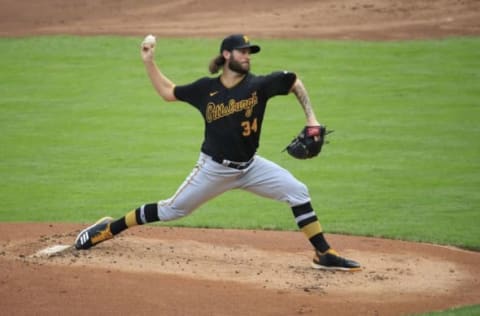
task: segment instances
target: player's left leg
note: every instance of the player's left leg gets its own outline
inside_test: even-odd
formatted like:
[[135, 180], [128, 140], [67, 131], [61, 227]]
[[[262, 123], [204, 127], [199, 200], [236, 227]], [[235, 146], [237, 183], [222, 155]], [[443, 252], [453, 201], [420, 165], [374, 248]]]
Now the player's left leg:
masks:
[[259, 195], [265, 197], [288, 203], [291, 208], [297, 224], [300, 229], [306, 236], [315, 249], [315, 255], [312, 266], [318, 269], [325, 269], [348, 270], [352, 271], [360, 269], [360, 265], [354, 261], [340, 257], [336, 251], [332, 249], [326, 240], [322, 227], [310, 202], [310, 196], [307, 187], [292, 175], [289, 171], [270, 161], [264, 158], [257, 156], [252, 165], [246, 172], [244, 177], [239, 180], [244, 182], [239, 186], [243, 189]]
[[307, 187], [293, 176], [289, 171], [270, 161], [258, 155], [244, 176], [238, 181], [244, 181], [240, 188], [264, 197], [284, 202], [290, 205], [296, 220], [298, 226], [305, 234], [313, 246], [321, 252], [327, 251], [330, 247], [324, 237], [322, 228], [310, 202], [310, 196]]

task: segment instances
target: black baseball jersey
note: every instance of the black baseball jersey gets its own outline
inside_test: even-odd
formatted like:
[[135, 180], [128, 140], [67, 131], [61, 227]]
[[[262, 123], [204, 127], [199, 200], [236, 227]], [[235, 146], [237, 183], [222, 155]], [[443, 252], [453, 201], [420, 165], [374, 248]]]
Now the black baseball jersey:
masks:
[[175, 97], [179, 100], [187, 102], [192, 105], [200, 111], [205, 121], [204, 141], [201, 148], [202, 152], [213, 157], [239, 162], [249, 161], [253, 156], [259, 145], [259, 139], [267, 101], [274, 96], [288, 94], [296, 79], [295, 73], [285, 72], [275, 72], [265, 76], [257, 76], [250, 73], [244, 77], [242, 81], [233, 87], [227, 88], [222, 84], [219, 77], [213, 78], [205, 77], [187, 85], [176, 86], [174, 90]]

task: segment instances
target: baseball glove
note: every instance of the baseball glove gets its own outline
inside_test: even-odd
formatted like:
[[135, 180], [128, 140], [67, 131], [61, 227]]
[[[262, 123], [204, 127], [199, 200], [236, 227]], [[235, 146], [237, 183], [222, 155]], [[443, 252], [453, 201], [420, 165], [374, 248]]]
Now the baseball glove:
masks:
[[323, 145], [325, 141], [325, 136], [334, 131], [327, 131], [325, 126], [319, 125], [321, 126], [305, 126], [301, 132], [291, 142], [285, 149], [291, 156], [297, 159], [309, 159], [317, 156], [321, 151]]

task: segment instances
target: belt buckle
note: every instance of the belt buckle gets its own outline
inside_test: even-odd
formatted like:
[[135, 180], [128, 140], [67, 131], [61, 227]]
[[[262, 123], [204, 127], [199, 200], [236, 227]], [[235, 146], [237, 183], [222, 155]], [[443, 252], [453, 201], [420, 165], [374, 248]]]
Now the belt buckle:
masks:
[[[235, 162], [225, 159], [221, 160], [221, 162], [220, 162], [223, 166], [236, 169], [238, 170], [242, 170], [245, 169], [250, 166], [250, 165], [253, 161], [253, 158], [246, 162]], [[218, 163], [220, 160], [219, 158], [217, 161]], [[214, 160], [216, 160], [215, 158]]]
[[233, 162], [229, 164], [231, 165], [231, 166], [236, 169], [241, 170], [246, 168], [246, 164], [240, 163], [235, 163]]
[[253, 158], [249, 160], [250, 161], [239, 163], [235, 163], [233, 164], [237, 167], [235, 168], [241, 170], [248, 168], [251, 164], [253, 162]]
[[230, 167], [231, 163], [230, 161], [223, 159], [221, 163], [222, 165], [226, 167]]

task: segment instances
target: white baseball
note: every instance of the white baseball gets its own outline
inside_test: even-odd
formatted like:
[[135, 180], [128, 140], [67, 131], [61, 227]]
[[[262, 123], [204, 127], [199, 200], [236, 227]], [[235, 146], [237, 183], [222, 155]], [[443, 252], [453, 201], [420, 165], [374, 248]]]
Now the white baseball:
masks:
[[146, 36], [143, 42], [144, 44], [155, 45], [156, 43], [156, 39], [154, 35], [150, 34]]

